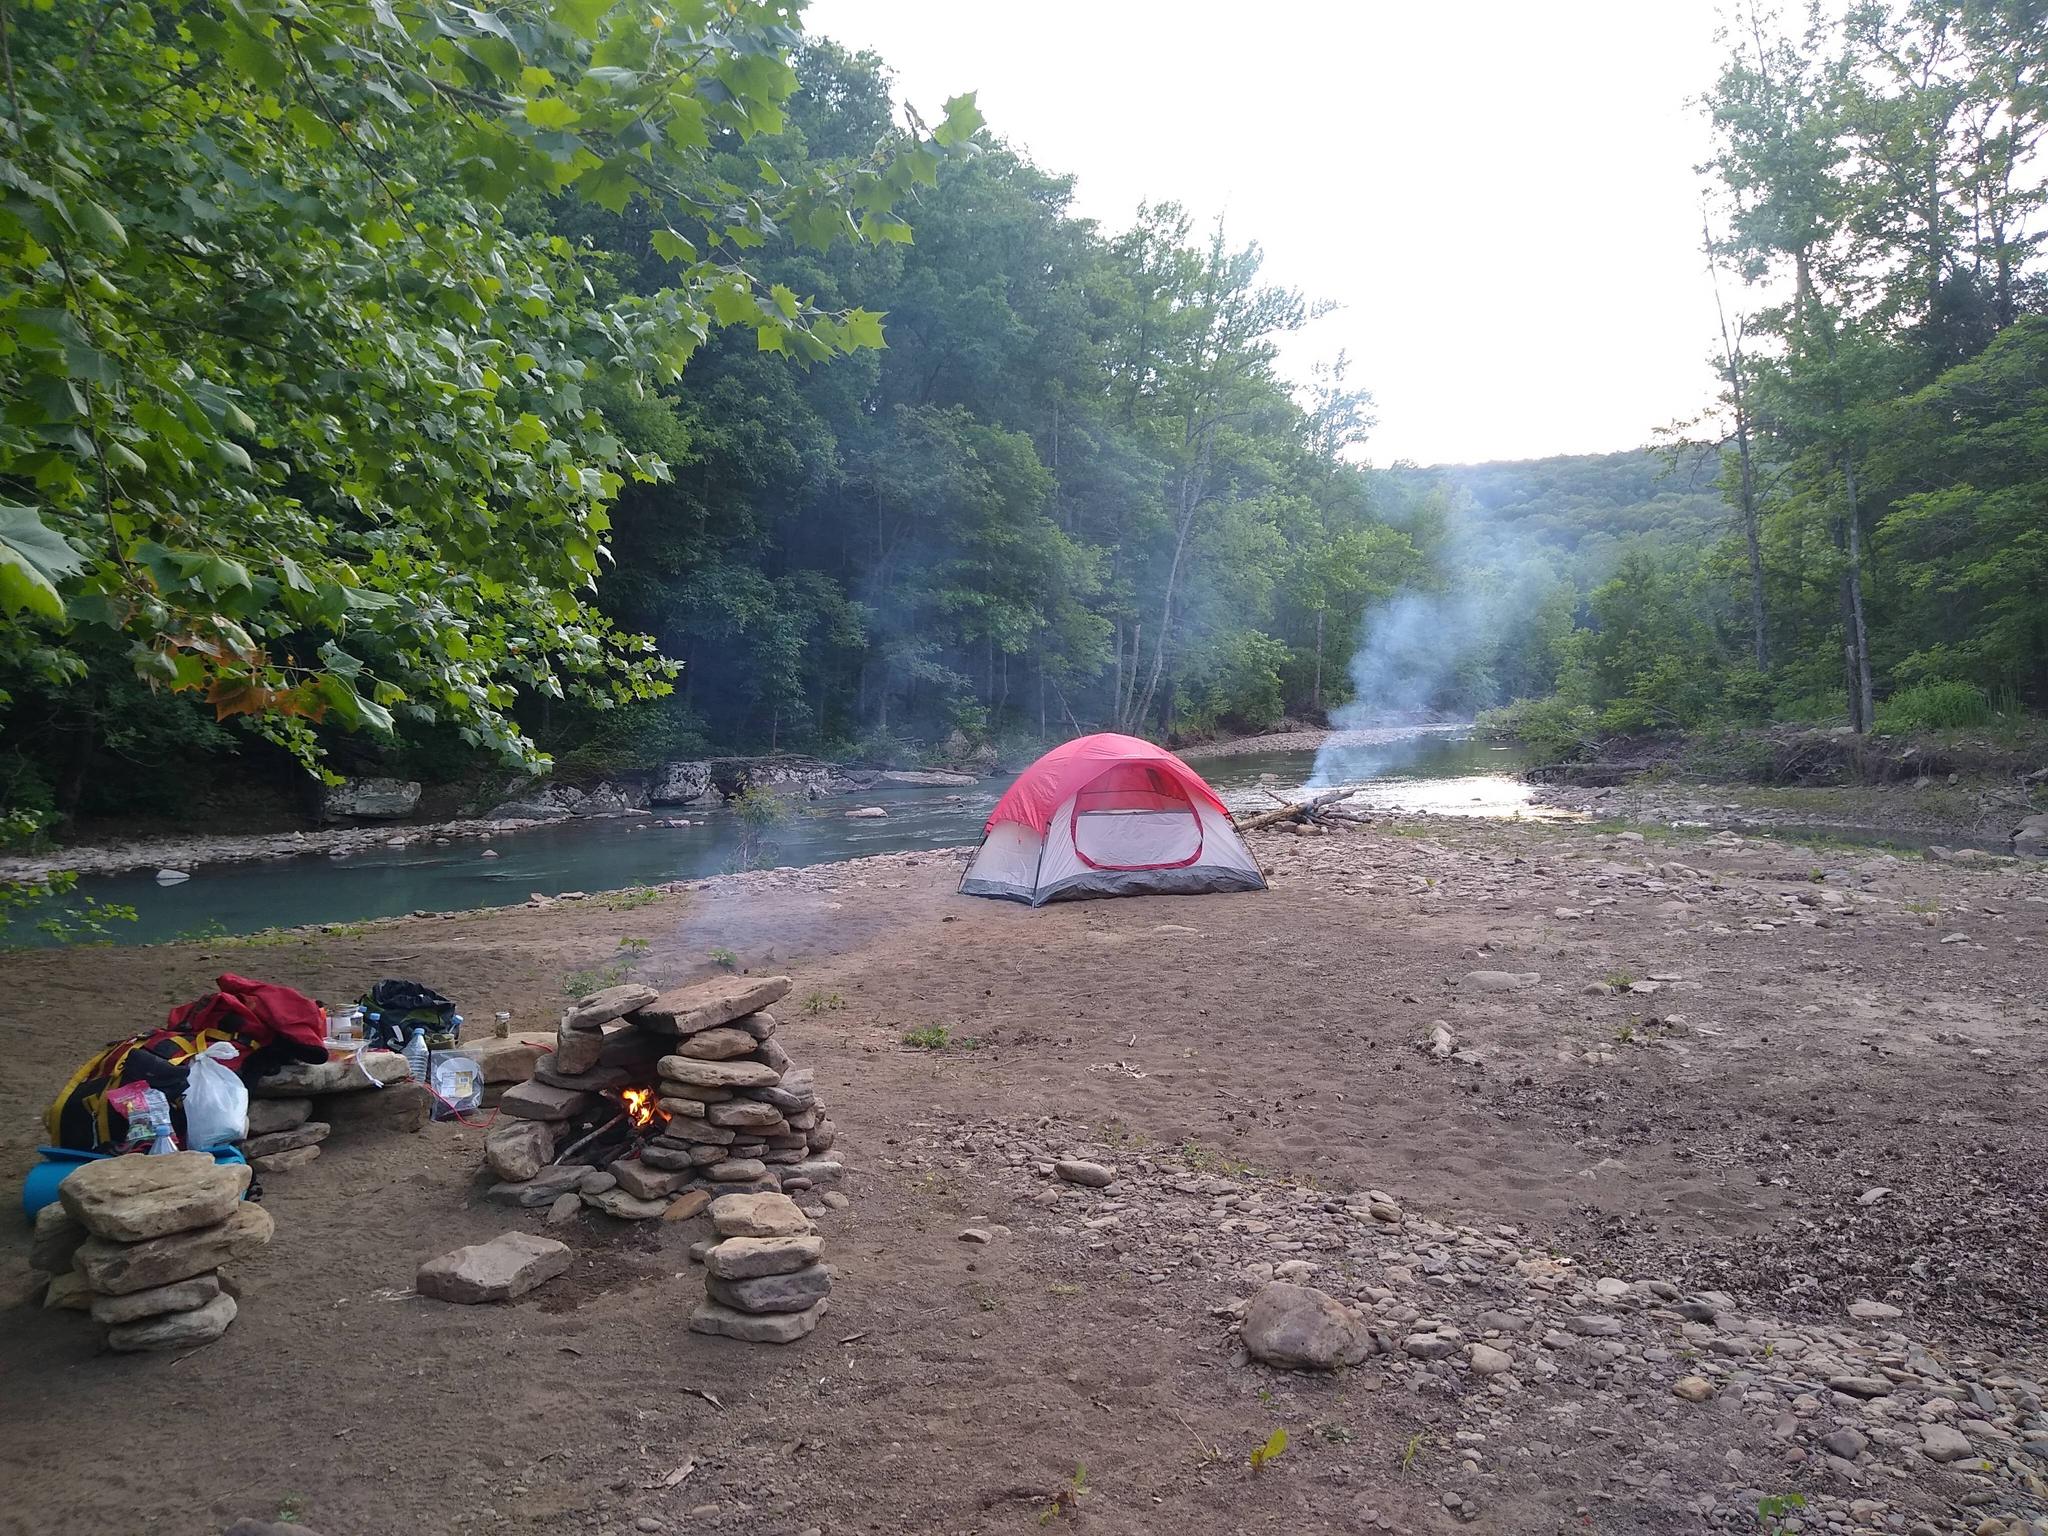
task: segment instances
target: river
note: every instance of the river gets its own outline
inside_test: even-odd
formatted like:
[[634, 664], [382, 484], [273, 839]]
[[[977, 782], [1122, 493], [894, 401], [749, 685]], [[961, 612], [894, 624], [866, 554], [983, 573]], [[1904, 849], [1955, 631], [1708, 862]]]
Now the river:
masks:
[[[598, 818], [507, 834], [491, 841], [426, 842], [343, 857], [309, 856], [196, 867], [186, 882], [164, 885], [142, 873], [84, 878], [79, 892], [136, 908], [137, 921], [112, 924], [113, 941], [122, 945], [240, 934], [307, 924], [352, 922], [422, 910], [456, 910], [519, 904], [532, 895], [615, 890], [720, 874], [734, 867], [741, 831], [737, 818], [720, 807], [683, 808], [687, 827], [657, 827], [653, 817]], [[1235, 811], [1252, 812], [1315, 784], [1366, 781], [1358, 806], [1387, 813], [1509, 816], [1529, 806], [1529, 790], [1513, 773], [1522, 764], [1514, 751], [1439, 729], [1367, 748], [1333, 750], [1317, 776], [1315, 751], [1248, 752], [1197, 760], [1195, 764]], [[802, 807], [791, 822], [768, 831], [765, 864], [802, 866], [899, 851], [971, 844], [1012, 776], [1003, 775], [962, 791], [891, 785]], [[844, 812], [857, 806], [882, 806], [887, 818], [849, 819]], [[21, 924], [9, 939], [35, 943]]]

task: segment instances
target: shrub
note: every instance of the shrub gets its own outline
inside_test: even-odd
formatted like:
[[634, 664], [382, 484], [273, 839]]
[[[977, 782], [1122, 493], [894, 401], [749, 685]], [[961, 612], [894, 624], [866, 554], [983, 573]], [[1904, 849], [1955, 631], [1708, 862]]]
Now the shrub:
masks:
[[1474, 726], [1481, 734], [1500, 739], [1522, 741], [1543, 761], [1567, 761], [1586, 756], [1596, 747], [1598, 735], [1594, 710], [1555, 696], [1539, 700], [1519, 699], [1501, 707], [1479, 713]]
[[1987, 695], [1973, 685], [1957, 681], [1928, 682], [1897, 692], [1878, 707], [1875, 727], [1882, 732], [1901, 734], [1987, 725], [1994, 713]]

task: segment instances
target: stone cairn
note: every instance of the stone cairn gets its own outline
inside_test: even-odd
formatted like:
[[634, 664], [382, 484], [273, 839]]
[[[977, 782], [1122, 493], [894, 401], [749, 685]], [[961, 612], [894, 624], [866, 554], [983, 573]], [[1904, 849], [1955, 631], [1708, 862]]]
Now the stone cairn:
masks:
[[712, 1201], [709, 1212], [717, 1237], [692, 1248], [706, 1270], [706, 1300], [693, 1311], [691, 1330], [753, 1342], [790, 1343], [811, 1333], [827, 1309], [833, 1273], [822, 1261], [823, 1244], [808, 1216], [785, 1194], [729, 1194]]
[[218, 1164], [206, 1153], [183, 1152], [161, 1155], [131, 1154], [87, 1163], [62, 1181], [59, 1200], [37, 1213], [31, 1265], [51, 1275], [45, 1306], [87, 1310], [106, 1328], [109, 1348], [123, 1352], [194, 1346], [217, 1339], [237, 1317], [237, 1300], [221, 1265], [268, 1244], [275, 1226], [267, 1210], [242, 1200], [252, 1175], [245, 1164]]
[[776, 1019], [765, 1010], [790, 990], [789, 977], [729, 977], [688, 985], [663, 994], [639, 984], [609, 988], [580, 999], [561, 1020], [554, 1051], [536, 1064], [531, 1080], [506, 1091], [498, 1104], [505, 1118], [486, 1138], [486, 1161], [499, 1180], [490, 1195], [505, 1204], [550, 1207], [550, 1220], [566, 1220], [583, 1206], [626, 1220], [688, 1219], [723, 1195], [829, 1189], [841, 1182], [841, 1164], [824, 1158], [836, 1134], [818, 1105], [812, 1073], [795, 1065], [774, 1038]]

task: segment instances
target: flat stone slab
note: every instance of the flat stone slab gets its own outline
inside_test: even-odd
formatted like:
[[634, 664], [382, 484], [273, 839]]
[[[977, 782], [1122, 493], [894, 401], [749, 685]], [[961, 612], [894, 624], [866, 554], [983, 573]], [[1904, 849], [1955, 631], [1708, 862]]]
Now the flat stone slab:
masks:
[[829, 1296], [832, 1286], [832, 1271], [828, 1265], [812, 1264], [796, 1270], [742, 1279], [728, 1279], [710, 1271], [711, 1255], [707, 1254], [706, 1296], [709, 1300], [750, 1314], [802, 1312]]
[[67, 1176], [58, 1188], [65, 1211], [97, 1238], [131, 1243], [221, 1224], [231, 1215], [250, 1184], [250, 1170], [238, 1164], [219, 1164], [207, 1153], [192, 1151], [158, 1155], [124, 1155], [86, 1163]]
[[498, 1203], [530, 1208], [549, 1205], [562, 1193], [576, 1190], [584, 1176], [592, 1171], [587, 1165], [568, 1164], [545, 1167], [529, 1180], [501, 1182], [492, 1186], [488, 1193], [490, 1198]]
[[843, 1182], [844, 1165], [836, 1160], [813, 1159], [799, 1162], [790, 1167], [788, 1171], [791, 1176], [807, 1179], [815, 1186], [821, 1188], [835, 1187]]
[[760, 1238], [737, 1237], [727, 1239], [706, 1252], [704, 1262], [708, 1273], [726, 1280], [747, 1280], [762, 1276], [792, 1273], [817, 1263], [823, 1254], [823, 1239], [815, 1235], [788, 1236]]
[[709, 1105], [699, 1100], [663, 1096], [659, 1098], [657, 1106], [662, 1114], [672, 1119], [706, 1120]]
[[547, 1121], [563, 1121], [593, 1106], [594, 1096], [581, 1090], [562, 1088], [538, 1082], [527, 1082], [507, 1090], [500, 1101], [499, 1108], [505, 1114], [514, 1118]]
[[677, 1056], [699, 1060], [726, 1060], [749, 1056], [756, 1050], [759, 1042], [754, 1035], [745, 1030], [726, 1026], [716, 1026], [685, 1037], [674, 1044], [673, 1051]]
[[624, 984], [597, 991], [580, 998], [564, 1017], [562, 1026], [568, 1029], [593, 1030], [655, 1002], [659, 996], [655, 988], [641, 984]]
[[94, 1320], [107, 1325], [121, 1325], [168, 1313], [190, 1311], [202, 1306], [221, 1293], [222, 1289], [217, 1272], [209, 1272], [166, 1285], [118, 1296], [95, 1297], [91, 1309]]
[[806, 1067], [798, 1067], [787, 1070], [777, 1084], [752, 1091], [759, 1100], [786, 1112], [799, 1113], [814, 1108], [816, 1103], [813, 1069]]
[[787, 976], [765, 977], [720, 977], [676, 988], [637, 1010], [637, 1017], [670, 1027], [677, 1035], [688, 1035], [714, 1028], [769, 1007], [789, 993], [792, 983]]
[[665, 1080], [683, 1085], [713, 1088], [758, 1088], [772, 1086], [779, 1082], [781, 1073], [767, 1063], [744, 1060], [702, 1060], [670, 1055], [661, 1058], [658, 1065], [659, 1074]]
[[707, 1299], [693, 1310], [689, 1326], [692, 1331], [732, 1338], [748, 1342], [791, 1343], [813, 1332], [830, 1304], [823, 1299], [805, 1311], [764, 1314], [750, 1314]]
[[781, 1237], [807, 1234], [812, 1230], [810, 1221], [789, 1197], [777, 1193], [725, 1195], [714, 1200], [709, 1209], [716, 1230], [723, 1237]]
[[311, 1098], [268, 1098], [250, 1100], [247, 1135], [255, 1137], [296, 1129], [311, 1118], [313, 1106]]
[[666, 1200], [691, 1181], [694, 1173], [690, 1170], [661, 1170], [644, 1164], [636, 1159], [625, 1159], [610, 1165], [611, 1171], [617, 1178], [619, 1187], [634, 1197], [645, 1200]]
[[248, 1086], [252, 1097], [269, 1098], [305, 1097], [372, 1089], [409, 1080], [410, 1073], [403, 1056], [390, 1051], [368, 1050], [319, 1063], [289, 1062], [278, 1071]]
[[779, 1134], [787, 1125], [782, 1112], [773, 1105], [749, 1099], [737, 1099], [706, 1107], [706, 1120], [713, 1125]]
[[104, 1295], [123, 1295], [168, 1284], [220, 1268], [223, 1263], [261, 1248], [271, 1240], [276, 1223], [261, 1205], [240, 1202], [226, 1220], [214, 1226], [128, 1243], [93, 1236], [80, 1246], [74, 1259], [75, 1269], [94, 1292]]
[[645, 1071], [636, 1072], [626, 1067], [594, 1065], [588, 1069], [572, 1073], [561, 1069], [557, 1057], [543, 1060], [536, 1068], [532, 1082], [561, 1089], [591, 1093], [612, 1092], [644, 1081]]
[[253, 1135], [243, 1143], [244, 1155], [252, 1159], [313, 1147], [326, 1140], [332, 1129], [326, 1122], [308, 1121], [296, 1127], [259, 1136]]
[[519, 1231], [505, 1233], [487, 1242], [463, 1247], [421, 1264], [416, 1277], [416, 1289], [423, 1295], [460, 1305], [512, 1300], [570, 1268], [572, 1253], [566, 1244]]
[[195, 1309], [168, 1313], [110, 1328], [107, 1335], [107, 1345], [118, 1353], [194, 1346], [211, 1341], [221, 1336], [236, 1317], [238, 1309], [235, 1297], [222, 1292]]
[[319, 1145], [307, 1145], [250, 1158], [250, 1166], [259, 1173], [272, 1174], [291, 1171], [308, 1165], [319, 1158], [322, 1150]]
[[584, 1192], [581, 1197], [585, 1205], [621, 1220], [652, 1220], [665, 1215], [669, 1202], [666, 1197], [653, 1199], [640, 1198], [622, 1187], [614, 1187], [594, 1193]]

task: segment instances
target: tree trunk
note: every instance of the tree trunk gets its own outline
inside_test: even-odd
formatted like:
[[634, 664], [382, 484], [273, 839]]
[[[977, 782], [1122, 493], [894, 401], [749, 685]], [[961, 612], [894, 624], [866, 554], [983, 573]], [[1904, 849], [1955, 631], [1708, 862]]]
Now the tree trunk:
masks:
[[1848, 549], [1847, 592], [1853, 673], [1854, 705], [1851, 718], [1860, 732], [1867, 732], [1874, 725], [1874, 696], [1868, 634], [1865, 618], [1862, 575], [1862, 544], [1854, 466], [1851, 457], [1845, 453], [1843, 461]]
[[1319, 714], [1321, 710], [1321, 695], [1323, 668], [1324, 611], [1319, 608], [1316, 614], [1315, 649], [1315, 661], [1311, 703], [1313, 710]]
[[1760, 511], [1756, 503], [1754, 469], [1746, 411], [1738, 391], [1736, 398], [1736, 419], [1741, 501], [1750, 577], [1750, 603], [1754, 661], [1758, 672], [1769, 672], [1768, 628], [1760, 531]]

